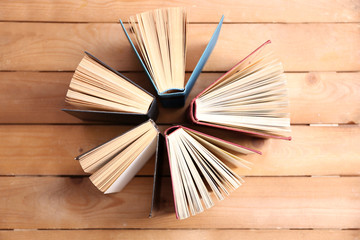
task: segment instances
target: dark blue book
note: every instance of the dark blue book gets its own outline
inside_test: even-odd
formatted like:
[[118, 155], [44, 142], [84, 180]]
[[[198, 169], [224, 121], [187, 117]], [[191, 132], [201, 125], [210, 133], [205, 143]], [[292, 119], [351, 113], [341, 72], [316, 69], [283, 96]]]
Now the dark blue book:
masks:
[[[97, 68], [93, 71], [98, 71], [100, 68], [99, 76], [104, 76], [104, 70], [109, 71], [108, 74], [114, 74], [114, 81], [118, 82], [117, 84], [123, 84], [125, 81], [131, 83], [136, 91], [144, 93], [150, 101], [147, 101], [148, 105], [144, 104], [145, 108], [142, 112], [130, 111], [121, 111], [121, 109], [111, 108], [106, 104], [113, 105], [117, 103], [108, 98], [101, 97], [97, 91], [100, 91], [101, 93], [106, 95], [109, 89], [102, 85], [102, 80], [98, 79], [90, 83], [88, 82], [92, 79], [83, 72], [81, 76], [86, 79], [82, 79], [81, 81], [73, 82], [76, 72], [82, 70], [79, 65], [70, 84], [66, 100], [70, 104], [65, 108], [61, 110], [65, 112], [86, 121], [109, 122], [125, 124], [139, 124], [149, 119], [153, 119], [155, 120], [158, 114], [158, 110], [155, 97], [142, 88], [120, 73], [95, 57], [89, 53], [85, 52], [86, 56], [98, 64]], [[123, 93], [110, 89], [109, 93], [111, 96], [122, 95]], [[129, 92], [128, 95], [134, 95], [136, 101], [140, 101], [138, 97], [133, 93]], [[76, 97], [69, 100], [69, 91]], [[125, 103], [119, 97], [118, 104], [125, 105]], [[76, 83], [76, 89], [72, 89], [71, 86]], [[91, 88], [96, 82], [98, 87]], [[105, 105], [95, 104], [99, 101]]]

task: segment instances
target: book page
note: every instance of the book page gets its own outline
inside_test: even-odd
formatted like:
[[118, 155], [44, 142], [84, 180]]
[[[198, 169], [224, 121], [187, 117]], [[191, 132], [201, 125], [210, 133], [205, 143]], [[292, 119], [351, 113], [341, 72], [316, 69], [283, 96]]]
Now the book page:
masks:
[[82, 109], [113, 111], [132, 113], [145, 114], [149, 111], [150, 106], [154, 99], [153, 97], [136, 86], [107, 68], [87, 55], [81, 61], [74, 74], [69, 86], [65, 101], [71, 105], [75, 106]]
[[159, 93], [183, 91], [185, 86], [186, 36], [186, 12], [184, 8], [164, 8], [138, 14], [131, 16], [129, 20], [136, 44], [145, 65]]
[[85, 153], [81, 155], [77, 158], [79, 161], [84, 171], [88, 173], [93, 173], [98, 170], [104, 165], [112, 159], [125, 148], [130, 144], [140, 137], [150, 129], [153, 128], [152, 122], [148, 121], [139, 126], [130, 130], [127, 132]]
[[229, 195], [230, 191], [234, 190], [241, 185], [242, 179], [238, 176], [207, 149], [207, 145], [203, 145], [181, 128], [179, 128], [167, 136], [167, 141], [169, 154], [169, 158], [174, 195], [175, 206], [178, 218], [183, 219], [189, 217], [190, 213], [194, 215], [203, 211], [202, 205], [199, 197], [201, 196], [202, 200], [207, 208], [213, 206], [213, 202], [202, 179], [205, 179], [207, 183], [217, 198], [220, 200], [224, 199], [224, 195]]
[[251, 133], [257, 133], [285, 137], [289, 137], [290, 133], [289, 103], [286, 84], [286, 77], [281, 62], [270, 52], [265, 50], [264, 45], [233, 68], [202, 93], [196, 100], [196, 118], [199, 122], [208, 123], [214, 126], [236, 129]]

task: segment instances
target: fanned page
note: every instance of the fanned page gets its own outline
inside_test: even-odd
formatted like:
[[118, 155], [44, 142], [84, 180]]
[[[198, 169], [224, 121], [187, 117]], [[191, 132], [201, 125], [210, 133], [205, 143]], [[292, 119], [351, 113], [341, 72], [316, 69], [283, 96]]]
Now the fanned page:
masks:
[[194, 114], [197, 121], [211, 126], [220, 127], [252, 133], [267, 137], [277, 136], [281, 138], [285, 138], [290, 139], [290, 127], [289, 104], [286, 80], [282, 64], [274, 55], [268, 45], [271, 41], [268, 41], [242, 61], [235, 66], [204, 91], [196, 98]]
[[156, 148], [158, 131], [153, 121], [149, 120], [141, 125], [108, 142], [97, 147], [77, 157], [84, 171], [91, 174], [90, 179], [95, 186], [102, 192], [107, 193], [117, 192], [121, 190], [144, 165], [150, 157], [154, 155]]
[[145, 114], [147, 113], [154, 98], [146, 92], [136, 86], [107, 68], [97, 61], [89, 56], [85, 55], [78, 66], [71, 80], [65, 101], [71, 105], [81, 109], [94, 110], [114, 111], [118, 112], [129, 113]]
[[186, 12], [184, 8], [164, 8], [138, 14], [135, 16], [130, 17], [129, 21], [135, 37], [137, 47], [149, 73], [154, 82], [159, 93], [165, 93], [170, 92], [183, 91], [185, 87], [185, 82], [186, 38]]
[[211, 195], [214, 194], [219, 201], [223, 199], [242, 184], [243, 180], [222, 161], [224, 161], [233, 166], [249, 168], [251, 163], [238, 156], [241, 155], [253, 153], [257, 151], [210, 136], [185, 127], [177, 126], [169, 129], [165, 132], [170, 167], [176, 215], [178, 219], [184, 219], [204, 211], [204, 207], [209, 208], [215, 205]]

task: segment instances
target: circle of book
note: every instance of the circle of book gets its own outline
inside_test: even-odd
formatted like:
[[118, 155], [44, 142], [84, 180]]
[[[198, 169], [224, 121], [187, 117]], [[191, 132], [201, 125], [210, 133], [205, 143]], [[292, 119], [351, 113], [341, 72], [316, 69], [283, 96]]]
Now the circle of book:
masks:
[[[180, 125], [171, 127], [164, 132], [165, 139], [153, 120], [157, 118], [158, 110], [155, 97], [127, 78], [86, 51], [72, 78], [65, 100], [68, 105], [63, 111], [84, 120], [139, 125], [115, 138], [76, 157], [84, 171], [91, 174], [90, 180], [99, 190], [107, 194], [121, 191], [151, 157], [155, 155], [155, 165], [151, 215], [155, 202], [160, 165], [164, 157], [168, 158], [170, 169], [176, 216], [179, 220], [201, 212], [214, 205], [213, 194], [220, 201], [241, 185], [244, 181], [228, 164], [235, 168], [248, 168], [251, 163], [243, 159], [243, 155], [260, 152]], [[244, 133], [263, 138], [277, 138], [290, 140], [290, 126], [289, 107], [285, 76], [282, 64], [269, 49], [270, 41], [267, 41], [223, 75], [191, 101], [188, 112], [192, 123]], [[187, 20], [184, 8], [165, 8], [139, 14], [129, 18], [130, 31], [133, 36], [133, 41], [121, 20], [121, 25], [128, 40], [155, 89], [163, 107], [182, 107], [213, 49], [220, 33], [224, 17], [220, 21], [189, 79], [185, 81]]]

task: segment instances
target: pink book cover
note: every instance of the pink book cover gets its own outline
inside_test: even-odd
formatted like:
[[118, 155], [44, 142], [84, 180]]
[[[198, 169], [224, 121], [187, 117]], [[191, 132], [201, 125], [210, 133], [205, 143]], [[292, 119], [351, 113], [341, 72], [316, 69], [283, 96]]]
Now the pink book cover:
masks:
[[[181, 128], [194, 132], [201, 134], [214, 139], [219, 140], [223, 142], [228, 143], [237, 147], [243, 148], [253, 152], [255, 153], [262, 154], [260, 151], [256, 150], [237, 144], [209, 135], [192, 129], [179, 125], [175, 125], [177, 126], [173, 126], [165, 130], [164, 134], [165, 136], [165, 140], [168, 158], [169, 161], [170, 171], [171, 176], [172, 169], [170, 161], [169, 147], [168, 142], [168, 136], [172, 134], [174, 132]], [[175, 201], [174, 191], [173, 193], [174, 203], [176, 215], [176, 218], [179, 219]], [[174, 184], [172, 179], [172, 189], [174, 189]]]
[[247, 134], [254, 135], [261, 138], [274, 138], [287, 140], [291, 140], [291, 137], [286, 137], [256, 132], [248, 130], [243, 130], [235, 128], [223, 126], [215, 124], [202, 122], [197, 119], [196, 114], [196, 99], [201, 96], [201, 95], [215, 84], [221, 79], [228, 74], [234, 69], [238, 67], [239, 65], [245, 61], [251, 56], [256, 53], [268, 44], [272, 43], [270, 42], [272, 41], [268, 40], [243, 59], [234, 66], [227, 72], [200, 93], [191, 101], [189, 108], [189, 117], [190, 119], [193, 123], [206, 126], [219, 128], [234, 131], [241, 132]]

